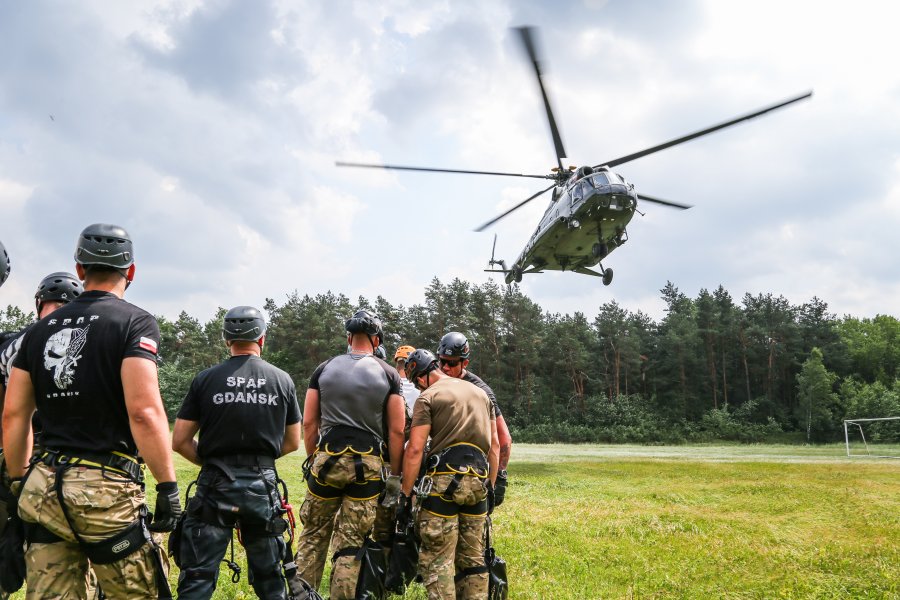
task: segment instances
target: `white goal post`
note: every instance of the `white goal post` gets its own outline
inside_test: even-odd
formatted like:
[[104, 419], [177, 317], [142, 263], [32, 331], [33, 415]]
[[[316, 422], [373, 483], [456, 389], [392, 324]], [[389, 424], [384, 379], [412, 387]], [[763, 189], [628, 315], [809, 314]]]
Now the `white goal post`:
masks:
[[[878, 445], [873, 448], [869, 448], [869, 443], [866, 438], [864, 428], [864, 424], [877, 422], [900, 421], [900, 416], [895, 417], [869, 418], [844, 420], [845, 443], [848, 457], [892, 458], [895, 459], [900, 459], [900, 452], [894, 455], [878, 453], [884, 449]], [[857, 430], [864, 449], [864, 453], [851, 453], [851, 432], [856, 433]]]

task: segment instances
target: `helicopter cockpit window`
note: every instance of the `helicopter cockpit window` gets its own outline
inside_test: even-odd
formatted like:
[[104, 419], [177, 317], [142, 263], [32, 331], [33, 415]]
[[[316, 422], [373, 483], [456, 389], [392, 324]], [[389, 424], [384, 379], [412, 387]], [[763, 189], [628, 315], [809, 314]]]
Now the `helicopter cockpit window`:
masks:
[[607, 185], [609, 182], [605, 173], [596, 173], [592, 175], [592, 180], [596, 188], [597, 187]]

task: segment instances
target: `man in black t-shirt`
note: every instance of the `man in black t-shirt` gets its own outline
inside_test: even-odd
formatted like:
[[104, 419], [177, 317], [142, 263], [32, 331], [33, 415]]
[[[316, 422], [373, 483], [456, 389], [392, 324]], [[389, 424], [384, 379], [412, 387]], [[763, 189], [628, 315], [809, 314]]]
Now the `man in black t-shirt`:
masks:
[[299, 513], [304, 527], [299, 537], [295, 561], [300, 569], [294, 583], [302, 581], [318, 588], [330, 545], [335, 551], [331, 576], [330, 596], [333, 600], [357, 598], [364, 590], [357, 590], [361, 561], [356, 557], [372, 549], [366, 538], [375, 523], [377, 499], [385, 487], [383, 479], [384, 456], [383, 447], [386, 442], [391, 464], [384, 501], [399, 500], [405, 419], [405, 406], [399, 374], [393, 367], [372, 355], [383, 338], [381, 322], [376, 315], [362, 309], [345, 322], [350, 350], [320, 365], [312, 375], [305, 399], [303, 428], [308, 469], [305, 474], [309, 490]]
[[[279, 564], [291, 555], [282, 535], [288, 527], [275, 469], [275, 459], [299, 448], [301, 433], [301, 417], [294, 384], [288, 374], [260, 358], [265, 339], [266, 324], [258, 308], [239, 306], [228, 311], [224, 317], [223, 336], [232, 356], [228, 360], [202, 372], [195, 377], [178, 413], [173, 434], [173, 449], [201, 468], [195, 494], [187, 508], [177, 560], [181, 569], [178, 586], [178, 598], [192, 600], [210, 598], [215, 590], [219, 569], [234, 527], [240, 528], [250, 570], [252, 586], [260, 598], [277, 600], [287, 598], [285, 581]], [[193, 439], [199, 430], [199, 440]]]
[[467, 381], [484, 390], [490, 399], [496, 416], [496, 423], [500, 446], [499, 461], [499, 469], [495, 490], [495, 505], [498, 506], [503, 503], [508, 482], [507, 473], [507, 467], [510, 459], [512, 439], [494, 392], [482, 379], [466, 369], [469, 363], [470, 349], [467, 338], [461, 332], [450, 332], [442, 337], [437, 353], [441, 369], [447, 375]]
[[[181, 512], [169, 441], [168, 422], [159, 392], [157, 372], [158, 326], [152, 315], [122, 299], [135, 271], [132, 242], [126, 230], [115, 225], [95, 224], [80, 232], [75, 254], [77, 276], [84, 282], [84, 294], [36, 323], [25, 336], [12, 368], [3, 417], [3, 438], [14, 493], [20, 491], [17, 509], [28, 530], [30, 543], [26, 552], [28, 594], [37, 598], [77, 597], [77, 587], [90, 559], [103, 591], [111, 598], [169, 598], [165, 553], [149, 532], [171, 531]], [[31, 449], [31, 419], [36, 408], [41, 413], [43, 453], [35, 458], [26, 480], [22, 480]], [[148, 523], [141, 460], [145, 461], [156, 480], [157, 499], [152, 523]]]
[[[72, 274], [61, 272], [49, 274], [41, 281], [35, 294], [35, 303], [38, 319], [45, 317], [57, 309], [78, 297], [84, 291], [81, 282]], [[0, 343], [0, 411], [4, 403], [6, 387], [13, 362], [26, 333], [34, 325], [30, 325]], [[7, 520], [6, 503], [10, 500], [9, 479], [6, 472], [2, 451], [0, 448], [0, 532], [2, 532]], [[35, 448], [39, 443], [39, 434], [41, 430], [39, 418], [36, 412], [31, 422]]]

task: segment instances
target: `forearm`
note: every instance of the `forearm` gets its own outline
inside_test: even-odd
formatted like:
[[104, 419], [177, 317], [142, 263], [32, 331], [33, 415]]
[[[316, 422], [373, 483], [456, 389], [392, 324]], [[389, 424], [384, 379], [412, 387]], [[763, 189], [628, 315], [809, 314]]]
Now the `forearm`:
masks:
[[198, 444], [197, 440], [193, 438], [185, 442], [178, 444], [173, 450], [195, 465], [202, 466], [202, 462], [197, 452]]
[[303, 428], [304, 434], [304, 445], [307, 456], [312, 455], [316, 450], [318, 442], [319, 430], [319, 424], [317, 420], [315, 423], [304, 422]]
[[158, 483], [176, 481], [170, 446], [168, 422], [161, 404], [157, 407], [148, 407], [138, 411], [132, 411], [129, 415], [131, 431], [140, 454]]
[[416, 482], [421, 464], [422, 458], [422, 447], [410, 448], [408, 445], [403, 456], [402, 477], [402, 490], [405, 495], [411, 494]]
[[11, 478], [23, 477], [27, 464], [30, 458], [32, 444], [31, 415], [27, 415], [20, 411], [16, 412], [7, 410], [3, 416], [3, 424], [4, 438], [7, 442], [3, 449], [7, 471]]
[[510, 432], [504, 418], [501, 415], [497, 420], [497, 430], [499, 445], [499, 469], [506, 469], [509, 463], [511, 452], [512, 441]]
[[492, 485], [496, 485], [496, 480], [499, 469], [500, 456], [499, 447], [493, 446], [492, 447], [488, 455], [490, 478]]
[[404, 434], [402, 430], [399, 432], [391, 432], [389, 446], [389, 450], [391, 473], [395, 475], [400, 474], [403, 468], [404, 446]]

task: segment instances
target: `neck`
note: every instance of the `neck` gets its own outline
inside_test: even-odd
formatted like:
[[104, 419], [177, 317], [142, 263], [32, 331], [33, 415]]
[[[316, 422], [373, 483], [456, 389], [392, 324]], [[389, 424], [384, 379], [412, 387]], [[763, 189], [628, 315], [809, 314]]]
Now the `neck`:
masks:
[[230, 347], [230, 352], [232, 357], [250, 355], [257, 356], [257, 357], [261, 356], [261, 347], [256, 343], [252, 342], [245, 344], [240, 344], [233, 341]]
[[111, 293], [121, 299], [124, 297], [127, 281], [125, 277], [119, 276], [118, 280], [110, 278], [101, 280], [91, 280], [89, 279], [84, 281], [84, 291], [98, 291]]

